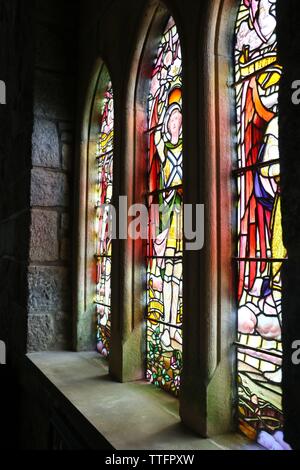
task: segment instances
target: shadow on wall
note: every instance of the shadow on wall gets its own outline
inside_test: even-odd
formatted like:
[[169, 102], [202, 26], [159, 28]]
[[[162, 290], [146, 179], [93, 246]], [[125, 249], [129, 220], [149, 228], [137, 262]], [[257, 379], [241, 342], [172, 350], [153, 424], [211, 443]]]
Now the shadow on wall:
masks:
[[[20, 399], [19, 392], [19, 388], [16, 383], [16, 380], [9, 365], [3, 365], [1, 351], [0, 352], [0, 415], [1, 419], [0, 438], [0, 450], [16, 450], [20, 448], [19, 423], [18, 425], [19, 407]], [[1, 349], [1, 341], [0, 343], [0, 351]]]

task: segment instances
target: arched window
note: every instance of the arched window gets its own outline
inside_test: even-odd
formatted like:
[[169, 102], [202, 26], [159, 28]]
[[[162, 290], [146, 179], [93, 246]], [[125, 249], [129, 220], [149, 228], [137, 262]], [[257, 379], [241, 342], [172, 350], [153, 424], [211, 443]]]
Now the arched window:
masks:
[[182, 365], [182, 316], [183, 312], [182, 291], [183, 260], [182, 235], [182, 177], [183, 173], [182, 140], [182, 65], [180, 41], [174, 19], [170, 16], [160, 41], [153, 67], [148, 104], [148, 155], [148, 182], [147, 195], [150, 218], [147, 256], [147, 379], [173, 394], [178, 395]]
[[282, 358], [281, 327], [282, 323], [281, 302], [281, 269], [286, 256], [286, 251], [283, 245], [281, 224], [280, 169], [278, 138], [278, 99], [279, 83], [282, 71], [277, 59], [276, 20], [276, 0], [241, 0], [236, 22], [234, 51], [237, 158], [233, 172], [237, 189], [237, 207], [236, 220], [237, 242], [236, 250], [238, 277], [237, 287], [238, 319], [238, 400], [240, 429], [251, 439], [257, 439], [267, 447], [268, 435], [259, 431], [266, 431], [270, 434], [282, 429], [281, 383], [282, 379]]
[[78, 249], [78, 254], [76, 263], [77, 285], [74, 298], [77, 308], [75, 348], [79, 350], [97, 350], [106, 358], [110, 352], [111, 334], [111, 295], [112, 227], [113, 162], [114, 144], [114, 107], [113, 90], [109, 70], [100, 58], [96, 63], [87, 92], [87, 96], [83, 116], [81, 140], [81, 151], [78, 172], [79, 184], [77, 221], [78, 227], [78, 237], [76, 242]]
[[108, 356], [110, 347], [111, 321], [111, 257], [112, 255], [110, 225], [110, 205], [112, 201], [113, 179], [113, 150], [114, 128], [114, 114], [113, 91], [111, 81], [107, 69], [101, 72], [106, 74], [106, 85], [97, 98], [98, 104], [99, 133], [95, 161], [97, 177], [95, 183], [95, 221], [96, 243], [95, 260], [96, 258], [96, 296], [95, 300], [97, 313], [97, 349], [104, 356]]

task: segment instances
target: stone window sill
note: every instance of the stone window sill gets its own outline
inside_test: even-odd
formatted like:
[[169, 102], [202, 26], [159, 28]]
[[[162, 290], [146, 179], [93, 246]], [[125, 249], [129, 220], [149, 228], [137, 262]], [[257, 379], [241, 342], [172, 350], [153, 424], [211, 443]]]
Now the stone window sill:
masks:
[[[97, 434], [100, 442], [104, 440], [116, 450], [257, 450], [261, 448], [238, 434], [231, 434], [219, 436], [209, 439], [203, 439], [186, 429], [180, 421], [178, 410], [178, 401], [172, 397], [145, 382], [121, 383], [114, 382], [109, 378], [107, 365], [105, 360], [95, 353], [53, 352], [27, 354], [27, 364], [33, 373], [47, 383], [47, 394], [51, 396], [50, 400], [57, 401], [54, 395], [58, 395], [66, 404], [66, 408], [74, 411], [66, 414], [80, 416], [80, 419], [76, 418], [76, 423], [86, 423], [87, 428], [92, 429], [93, 439], [89, 439], [89, 443], [92, 448], [100, 448], [97, 444]], [[76, 431], [86, 434], [83, 427], [76, 424]]]

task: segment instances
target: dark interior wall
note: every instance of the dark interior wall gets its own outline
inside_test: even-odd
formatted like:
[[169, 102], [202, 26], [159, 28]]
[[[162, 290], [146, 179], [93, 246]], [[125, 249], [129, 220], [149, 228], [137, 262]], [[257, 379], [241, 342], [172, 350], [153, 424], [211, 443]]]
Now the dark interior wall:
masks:
[[32, 1], [24, 2], [16, 0], [7, 1], [0, 1], [0, 78], [6, 82], [7, 104], [0, 107], [0, 125], [1, 129], [0, 150], [0, 268], [0, 325], [1, 339], [6, 342], [8, 362], [15, 362], [17, 357], [24, 353], [26, 346], [27, 281], [27, 272], [29, 245], [30, 207], [31, 138], [32, 130], [33, 62], [34, 26]]
[[71, 265], [72, 255], [70, 247], [70, 229], [72, 222], [72, 203], [74, 147], [73, 148], [76, 94], [78, 30], [78, 2], [74, 0], [35, 0], [35, 40], [34, 93], [33, 111], [34, 115], [32, 142], [32, 161], [30, 201], [31, 205], [31, 220], [28, 283], [29, 290], [28, 303], [28, 351], [55, 350], [71, 349], [72, 318], [71, 305]]
[[[78, 13], [76, 0], [0, 0], [0, 79], [6, 83], [7, 104], [0, 106], [0, 286], [0, 339], [6, 343], [7, 353], [7, 367], [1, 369], [1, 394], [5, 395], [1, 403], [0, 413], [2, 424], [5, 410], [9, 410], [9, 418], [2, 428], [7, 430], [0, 444], [1, 448], [5, 437], [9, 446], [18, 447], [19, 436], [13, 423], [20, 421], [19, 408], [21, 391], [20, 382], [20, 369], [26, 352], [35, 350], [67, 349], [71, 347], [72, 318], [71, 313], [71, 269], [70, 234], [72, 201], [73, 133], [75, 114], [78, 33], [77, 29]], [[38, 426], [38, 413], [26, 415], [29, 430]]]
[[71, 276], [70, 227], [71, 223], [73, 150], [76, 92], [77, 52], [78, 40], [77, 27], [78, 13], [76, 0], [34, 0], [26, 2], [19, 0], [0, 0], [0, 37], [1, 41], [0, 62], [0, 79], [5, 81], [7, 90], [7, 104], [0, 107], [1, 136], [0, 149], [0, 183], [1, 187], [0, 210], [0, 324], [1, 338], [7, 345], [8, 362], [22, 356], [26, 350], [62, 349], [71, 347]]
[[20, 360], [26, 350], [27, 314], [27, 273], [29, 246], [30, 208], [31, 133], [32, 135], [33, 61], [34, 27], [32, 1], [24, 2], [16, 0], [0, 0], [0, 79], [6, 82], [6, 105], [0, 105], [0, 127], [1, 131], [0, 146], [0, 310], [0, 340], [5, 341], [7, 350], [7, 366], [1, 366], [0, 387], [0, 412], [2, 427], [0, 447], [15, 447], [18, 437], [13, 424], [18, 420], [19, 390], [17, 386], [17, 370]]

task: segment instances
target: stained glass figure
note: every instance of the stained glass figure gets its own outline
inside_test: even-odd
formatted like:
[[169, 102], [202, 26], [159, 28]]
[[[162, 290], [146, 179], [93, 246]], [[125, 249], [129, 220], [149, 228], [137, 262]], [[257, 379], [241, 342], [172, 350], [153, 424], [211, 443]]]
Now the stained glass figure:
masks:
[[172, 16], [168, 21], [159, 45], [153, 69], [148, 104], [148, 204], [150, 211], [149, 238], [147, 252], [147, 379], [153, 383], [177, 396], [180, 389], [180, 380], [182, 365], [182, 317], [183, 313], [182, 290], [183, 261], [182, 234], [182, 175], [183, 171], [182, 140], [182, 63], [180, 41], [175, 23]]
[[98, 178], [96, 184], [96, 228], [96, 295], [95, 299], [97, 318], [97, 350], [104, 356], [108, 356], [109, 352], [111, 328], [111, 260], [112, 254], [110, 224], [110, 206], [112, 198], [113, 182], [113, 149], [114, 127], [114, 114], [113, 91], [111, 82], [109, 82], [104, 93], [99, 112], [99, 125], [100, 129], [97, 147], [96, 161]]
[[280, 168], [278, 138], [278, 97], [279, 85], [282, 69], [277, 60], [276, 17], [276, 0], [242, 0], [238, 12], [235, 35], [235, 79], [237, 122], [237, 163], [234, 173], [238, 192], [237, 213], [237, 228], [238, 312], [238, 400], [240, 429], [249, 437], [259, 441], [268, 440], [276, 446], [277, 441], [282, 440], [282, 354], [281, 269], [287, 255], [282, 240], [280, 187]]

